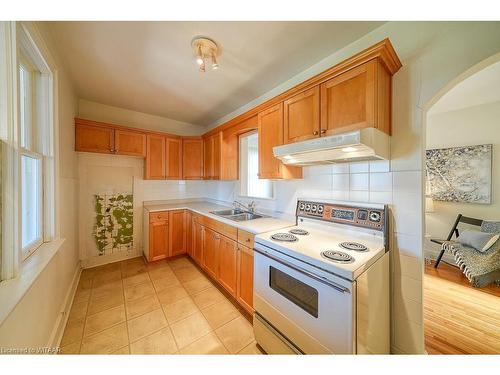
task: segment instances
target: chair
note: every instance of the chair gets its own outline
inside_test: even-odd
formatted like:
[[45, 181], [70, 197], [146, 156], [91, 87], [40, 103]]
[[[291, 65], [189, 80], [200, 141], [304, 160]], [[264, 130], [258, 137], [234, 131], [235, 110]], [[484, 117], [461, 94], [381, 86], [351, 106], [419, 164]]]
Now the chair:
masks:
[[[437, 244], [442, 245], [446, 241], [450, 241], [455, 233], [456, 238], [459, 237], [458, 224], [461, 223], [470, 224], [468, 225], [482, 226], [483, 220], [478, 219], [464, 216], [460, 213], [457, 217], [455, 222], [446, 240], [438, 239], [431, 239], [430, 241]], [[433, 268], [437, 268], [444, 254], [445, 250], [442, 249]]]

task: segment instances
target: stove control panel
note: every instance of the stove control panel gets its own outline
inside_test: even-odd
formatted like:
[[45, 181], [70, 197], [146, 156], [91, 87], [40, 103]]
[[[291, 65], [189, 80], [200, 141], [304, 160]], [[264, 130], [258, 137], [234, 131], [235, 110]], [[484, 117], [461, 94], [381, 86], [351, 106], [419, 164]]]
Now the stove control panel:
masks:
[[297, 205], [296, 216], [299, 217], [312, 218], [325, 221], [347, 224], [383, 231], [385, 229], [386, 213], [387, 208], [381, 209], [359, 207], [355, 206], [340, 205], [328, 203], [324, 203], [305, 201], [299, 201]]

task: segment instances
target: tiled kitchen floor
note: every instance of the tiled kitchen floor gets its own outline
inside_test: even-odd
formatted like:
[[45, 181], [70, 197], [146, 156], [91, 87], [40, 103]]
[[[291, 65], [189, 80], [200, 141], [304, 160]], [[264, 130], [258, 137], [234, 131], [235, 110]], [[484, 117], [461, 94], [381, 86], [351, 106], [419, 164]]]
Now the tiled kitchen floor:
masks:
[[61, 343], [61, 354], [102, 354], [107, 353], [130, 354], [261, 354], [255, 342], [251, 323], [239, 311], [188, 258], [181, 258], [171, 261], [161, 261], [151, 265], [144, 262], [142, 258], [136, 258], [115, 263], [83, 271]]

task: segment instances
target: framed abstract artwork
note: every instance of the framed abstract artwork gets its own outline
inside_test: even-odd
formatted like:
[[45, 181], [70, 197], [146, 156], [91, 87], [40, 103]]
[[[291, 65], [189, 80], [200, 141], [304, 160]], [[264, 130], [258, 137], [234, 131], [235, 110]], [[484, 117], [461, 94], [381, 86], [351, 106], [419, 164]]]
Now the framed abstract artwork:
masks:
[[491, 204], [492, 148], [492, 144], [435, 149], [426, 150], [426, 169], [428, 182], [430, 186], [431, 194], [433, 200], [440, 201], [485, 204]]

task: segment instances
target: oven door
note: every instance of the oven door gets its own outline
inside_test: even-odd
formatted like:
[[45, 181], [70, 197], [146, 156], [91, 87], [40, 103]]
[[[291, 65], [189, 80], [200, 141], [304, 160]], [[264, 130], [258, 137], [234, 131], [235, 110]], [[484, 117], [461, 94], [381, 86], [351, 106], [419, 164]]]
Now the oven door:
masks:
[[[342, 354], [350, 354], [355, 353], [355, 324], [354, 315], [355, 288], [352, 283], [338, 278], [337, 283], [334, 276], [328, 280], [312, 273], [307, 269], [296, 265], [297, 261], [293, 264], [282, 255], [278, 256], [270, 250], [265, 250], [256, 246], [254, 254], [254, 308], [258, 316], [271, 327], [270, 332], [275, 331], [275, 336], [282, 338], [282, 342], [290, 344], [291, 350], [309, 354], [331, 353]], [[257, 340], [261, 346], [272, 354], [269, 332], [265, 335], [259, 333], [260, 329], [255, 331]]]

